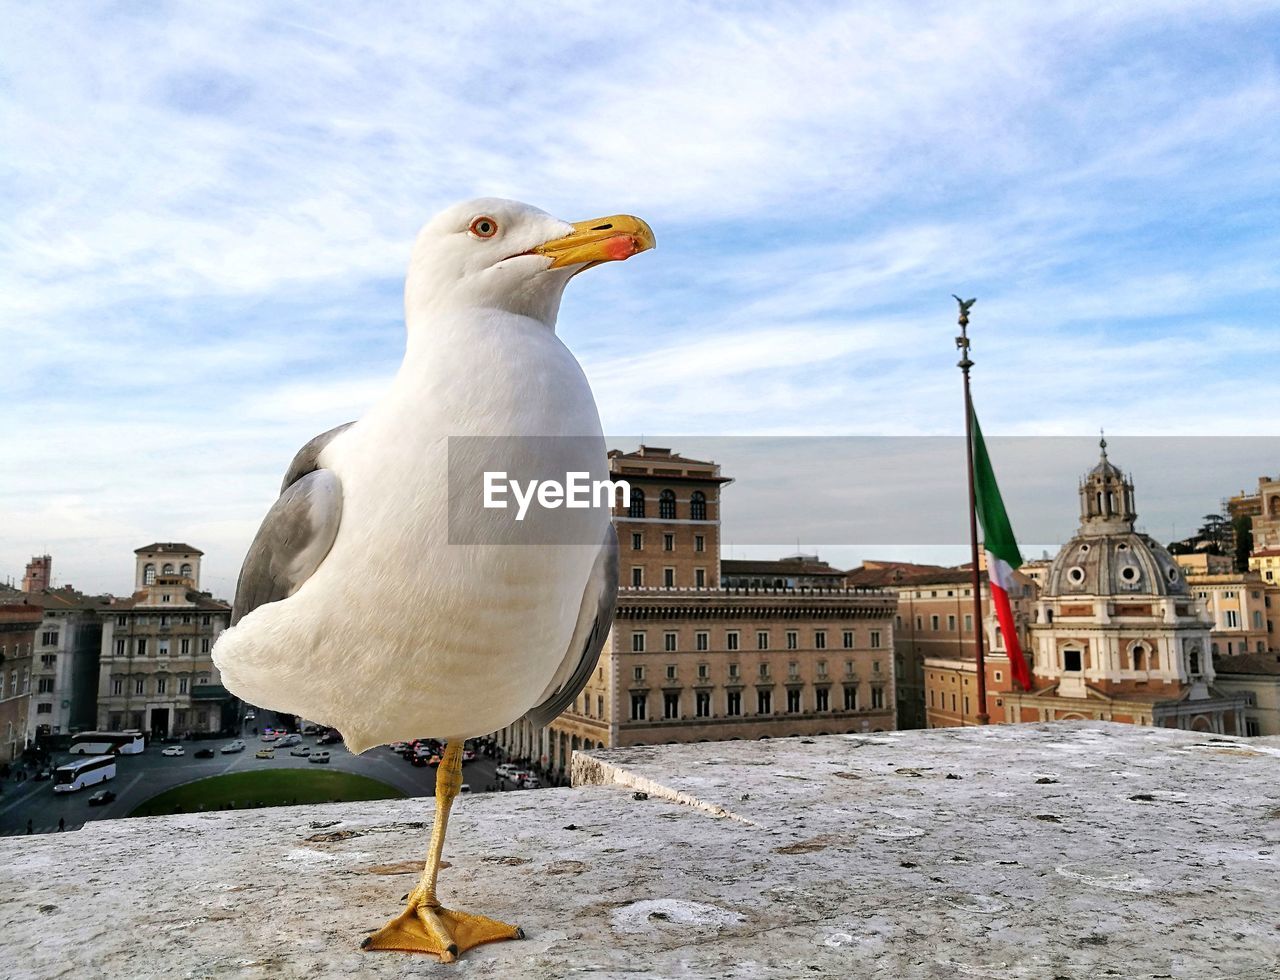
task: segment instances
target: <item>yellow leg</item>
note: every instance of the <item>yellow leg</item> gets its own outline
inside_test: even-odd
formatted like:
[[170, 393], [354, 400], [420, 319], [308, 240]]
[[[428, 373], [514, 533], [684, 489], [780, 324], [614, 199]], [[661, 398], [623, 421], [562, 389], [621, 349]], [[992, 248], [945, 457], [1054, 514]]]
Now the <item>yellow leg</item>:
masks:
[[437, 773], [435, 822], [433, 826], [427, 859], [421, 879], [409, 896], [406, 909], [362, 942], [362, 948], [369, 951], [391, 950], [437, 954], [442, 962], [453, 962], [460, 953], [484, 943], [524, 937], [520, 928], [481, 916], [443, 908], [436, 897], [436, 884], [450, 810], [462, 784], [462, 740], [457, 740], [448, 744]]

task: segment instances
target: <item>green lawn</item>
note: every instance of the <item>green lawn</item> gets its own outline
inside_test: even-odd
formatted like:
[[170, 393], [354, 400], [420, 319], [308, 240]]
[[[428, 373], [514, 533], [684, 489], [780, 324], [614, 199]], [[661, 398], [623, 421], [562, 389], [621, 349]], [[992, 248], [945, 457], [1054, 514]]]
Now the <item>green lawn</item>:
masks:
[[317, 771], [297, 769], [277, 769], [270, 771], [235, 773], [199, 780], [173, 788], [145, 802], [133, 810], [130, 816], [148, 816], [223, 809], [233, 803], [236, 808], [395, 798], [401, 798], [406, 795], [394, 787], [364, 776], [334, 771]]

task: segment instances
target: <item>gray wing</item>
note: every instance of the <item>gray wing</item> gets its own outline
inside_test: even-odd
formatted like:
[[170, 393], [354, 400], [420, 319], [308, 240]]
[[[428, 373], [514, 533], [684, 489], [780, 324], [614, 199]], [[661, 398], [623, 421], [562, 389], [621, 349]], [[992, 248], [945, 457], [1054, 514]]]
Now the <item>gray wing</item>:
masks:
[[233, 625], [258, 606], [290, 597], [315, 571], [327, 555], [336, 537], [342, 513], [342, 492], [340, 482], [332, 470], [318, 468], [318, 455], [326, 444], [353, 423], [330, 430], [311, 440], [296, 455], [289, 468], [281, 494], [266, 516], [246, 556], [238, 580], [231, 621]]
[[616, 532], [611, 522], [607, 529], [605, 539], [585, 589], [577, 624], [561, 667], [541, 703], [529, 711], [526, 716], [533, 725], [540, 727], [547, 725], [573, 702], [585, 686], [598, 661], [599, 655], [612, 626], [617, 598], [619, 571], [619, 550]]

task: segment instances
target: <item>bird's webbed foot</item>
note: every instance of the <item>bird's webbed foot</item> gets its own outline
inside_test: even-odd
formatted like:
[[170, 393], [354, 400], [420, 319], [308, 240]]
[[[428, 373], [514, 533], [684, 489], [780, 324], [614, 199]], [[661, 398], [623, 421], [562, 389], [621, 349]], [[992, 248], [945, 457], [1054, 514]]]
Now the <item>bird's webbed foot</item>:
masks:
[[367, 951], [395, 951], [428, 953], [437, 955], [443, 963], [453, 962], [461, 953], [485, 943], [524, 938], [523, 929], [483, 916], [445, 908], [437, 902], [423, 898], [418, 890], [409, 896], [407, 908], [377, 931], [365, 938], [360, 947]]

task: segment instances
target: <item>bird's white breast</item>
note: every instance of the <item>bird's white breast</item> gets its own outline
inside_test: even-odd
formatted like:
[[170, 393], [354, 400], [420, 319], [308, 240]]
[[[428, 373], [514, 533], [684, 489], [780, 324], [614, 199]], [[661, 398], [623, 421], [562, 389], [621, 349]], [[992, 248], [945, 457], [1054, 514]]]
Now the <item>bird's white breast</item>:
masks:
[[[342, 521], [333, 548], [318, 570], [292, 597], [257, 608], [219, 641], [214, 655], [227, 683], [245, 699], [338, 727], [356, 752], [385, 741], [428, 735], [465, 738], [507, 726], [535, 704], [564, 658], [598, 544], [497, 545], [450, 543], [448, 437], [509, 437], [517, 451], [526, 437], [579, 436], [558, 442], [566, 466], [607, 478], [605, 449], [594, 400], [577, 362], [549, 328], [533, 320], [493, 311], [477, 320], [437, 323], [429, 344], [413, 345], [387, 395], [360, 421], [325, 447], [319, 463], [339, 475], [343, 493]], [[573, 510], [577, 541], [601, 542], [610, 516], [606, 508]], [[542, 512], [532, 507], [525, 520], [538, 520]]]

